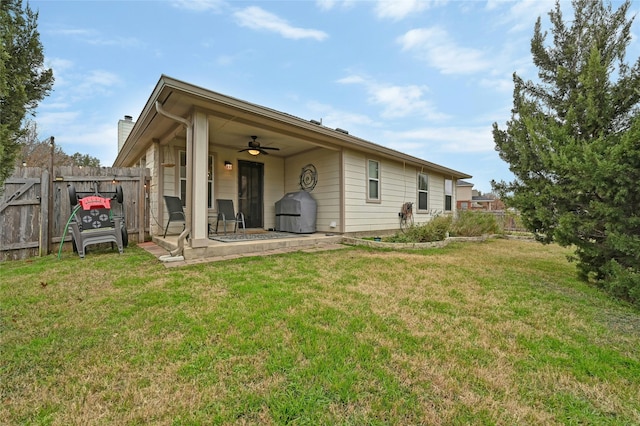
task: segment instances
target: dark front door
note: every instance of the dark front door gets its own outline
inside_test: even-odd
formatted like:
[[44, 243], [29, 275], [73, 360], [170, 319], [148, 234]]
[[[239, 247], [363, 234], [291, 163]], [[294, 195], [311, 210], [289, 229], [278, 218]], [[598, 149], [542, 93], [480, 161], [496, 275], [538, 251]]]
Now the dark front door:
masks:
[[238, 175], [239, 179], [238, 186], [239, 190], [238, 194], [239, 206], [239, 211], [244, 214], [247, 228], [263, 228], [263, 202], [264, 180], [264, 164], [260, 163], [245, 161], [239, 161], [239, 171]]

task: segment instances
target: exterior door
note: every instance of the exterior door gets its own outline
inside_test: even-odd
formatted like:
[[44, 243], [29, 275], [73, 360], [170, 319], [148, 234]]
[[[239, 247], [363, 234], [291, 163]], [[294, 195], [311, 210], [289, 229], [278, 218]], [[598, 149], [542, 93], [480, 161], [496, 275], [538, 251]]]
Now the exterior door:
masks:
[[263, 219], [264, 172], [264, 164], [255, 162], [243, 161], [238, 161], [239, 171], [238, 176], [239, 180], [238, 185], [239, 190], [238, 195], [239, 205], [237, 209], [245, 215], [245, 223], [247, 228], [262, 228], [264, 224]]

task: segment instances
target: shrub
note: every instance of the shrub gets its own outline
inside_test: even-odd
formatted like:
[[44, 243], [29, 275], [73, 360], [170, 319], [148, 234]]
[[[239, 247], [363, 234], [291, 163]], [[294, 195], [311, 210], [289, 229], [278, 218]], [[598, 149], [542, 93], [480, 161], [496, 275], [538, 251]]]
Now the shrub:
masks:
[[597, 283], [613, 296], [628, 301], [635, 306], [640, 308], [640, 273], [630, 268], [625, 268], [619, 264], [616, 260], [611, 260], [605, 267], [605, 278]]
[[501, 233], [500, 227], [493, 213], [464, 210], [463, 211], [459, 211], [456, 220], [452, 223], [450, 231], [451, 236], [468, 237], [481, 236], [487, 234], [494, 234]]
[[424, 224], [411, 227], [404, 233], [397, 234], [387, 239], [390, 242], [407, 243], [424, 242], [443, 241], [446, 237], [452, 222], [452, 216], [437, 216], [430, 221]]

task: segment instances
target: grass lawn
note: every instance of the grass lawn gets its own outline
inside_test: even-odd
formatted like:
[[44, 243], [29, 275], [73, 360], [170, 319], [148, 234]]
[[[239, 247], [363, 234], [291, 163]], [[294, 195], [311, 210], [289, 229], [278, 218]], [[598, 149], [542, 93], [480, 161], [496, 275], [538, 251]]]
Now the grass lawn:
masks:
[[399, 252], [354, 248], [312, 254], [300, 253], [252, 258], [167, 269], [140, 248], [128, 247], [123, 256], [109, 251], [91, 251], [84, 261], [67, 252], [60, 261], [55, 257], [0, 263], [0, 424], [176, 424], [351, 424], [355, 425], [464, 424], [640, 424], [640, 313], [576, 280], [574, 266], [566, 262], [566, 249], [529, 242], [493, 240], [482, 243], [453, 244], [443, 249]]

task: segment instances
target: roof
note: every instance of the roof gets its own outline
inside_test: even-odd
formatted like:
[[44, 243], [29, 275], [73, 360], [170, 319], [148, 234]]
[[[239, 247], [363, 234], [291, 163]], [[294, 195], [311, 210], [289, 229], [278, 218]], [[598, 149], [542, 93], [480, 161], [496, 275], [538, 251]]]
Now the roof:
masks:
[[472, 196], [472, 201], [481, 202], [491, 202], [496, 201], [496, 198], [494, 198], [486, 196]]
[[277, 155], [288, 156], [317, 147], [335, 150], [349, 148], [404, 162], [408, 164], [433, 170], [456, 179], [471, 178], [468, 174], [436, 164], [348, 134], [345, 130], [329, 128], [313, 120], [307, 120], [282, 112], [235, 98], [166, 76], [162, 74], [114, 162], [114, 166], [130, 166], [136, 163], [153, 141], [163, 143], [185, 131], [183, 127], [157, 113], [155, 107], [156, 101], [160, 102], [163, 108], [175, 115], [187, 118], [194, 109], [205, 111], [209, 119], [209, 128], [216, 131], [216, 143], [226, 143], [230, 148], [245, 147], [249, 135], [259, 134], [263, 146], [267, 146], [271, 140], [281, 148]]
[[462, 180], [458, 180], [456, 184], [456, 186], [461, 186], [459, 187], [466, 186], [473, 187], [474, 185], [473, 183]]

